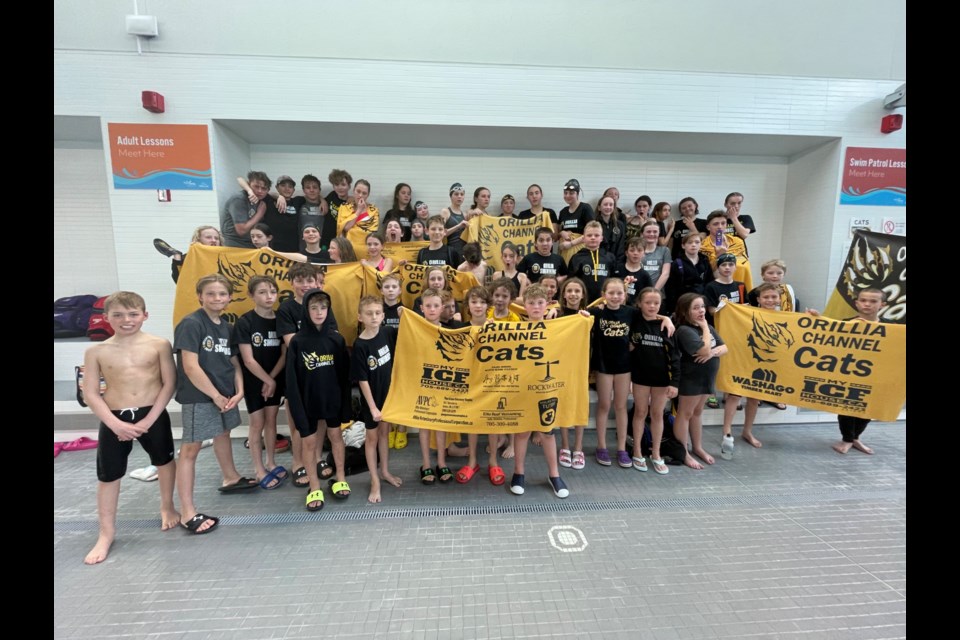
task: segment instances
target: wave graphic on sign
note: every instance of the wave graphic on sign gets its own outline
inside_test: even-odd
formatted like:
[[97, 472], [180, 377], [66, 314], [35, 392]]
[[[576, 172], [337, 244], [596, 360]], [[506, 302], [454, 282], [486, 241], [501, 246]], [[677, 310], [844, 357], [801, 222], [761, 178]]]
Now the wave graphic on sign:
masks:
[[849, 205], [896, 206], [906, 206], [906, 189], [897, 187], [888, 187], [886, 188], [871, 189], [864, 193], [860, 193], [853, 189], [841, 192], [840, 200], [840, 204]]
[[122, 175], [113, 174], [114, 187], [118, 189], [165, 189], [188, 190], [212, 190], [212, 170], [200, 171], [188, 168], [178, 168], [174, 169], [150, 172], [142, 176], [131, 175], [125, 168]]

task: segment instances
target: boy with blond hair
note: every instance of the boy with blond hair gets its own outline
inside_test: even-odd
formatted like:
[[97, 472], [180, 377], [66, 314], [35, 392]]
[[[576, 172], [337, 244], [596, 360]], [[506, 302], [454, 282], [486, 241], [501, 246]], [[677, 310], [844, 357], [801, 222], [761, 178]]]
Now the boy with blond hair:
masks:
[[[170, 343], [164, 339], [142, 332], [142, 325], [149, 318], [143, 297], [133, 292], [119, 291], [107, 297], [103, 313], [115, 334], [103, 342], [88, 348], [85, 353], [84, 398], [89, 407], [100, 420], [97, 453], [97, 502], [100, 530], [97, 542], [85, 558], [85, 564], [98, 564], [106, 559], [115, 536], [120, 480], [126, 472], [127, 461], [134, 439], [138, 440], [157, 469], [161, 498], [161, 530], [169, 530], [181, 522], [173, 502], [173, 492], [176, 470], [171, 424], [166, 408], [176, 389], [176, 371]], [[100, 377], [107, 383], [104, 395], [100, 394]]]

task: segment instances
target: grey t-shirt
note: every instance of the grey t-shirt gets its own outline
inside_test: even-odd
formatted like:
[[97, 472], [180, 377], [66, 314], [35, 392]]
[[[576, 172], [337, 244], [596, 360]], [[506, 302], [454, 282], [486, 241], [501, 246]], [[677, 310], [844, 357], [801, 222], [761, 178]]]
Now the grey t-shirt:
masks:
[[210, 403], [212, 399], [194, 386], [185, 373], [181, 352], [186, 351], [198, 354], [199, 365], [211, 382], [222, 395], [230, 397], [236, 394], [235, 381], [235, 370], [230, 357], [238, 353], [233, 340], [231, 325], [223, 318], [218, 326], [211, 320], [202, 308], [182, 319], [175, 329], [174, 348], [177, 358], [178, 385], [175, 399], [181, 404]]
[[220, 216], [220, 227], [223, 246], [246, 248], [254, 248], [248, 233], [243, 236], [238, 235], [235, 224], [240, 223], [246, 223], [256, 214], [257, 206], [250, 203], [246, 193], [242, 191], [230, 197], [225, 204]]
[[645, 253], [642, 263], [644, 270], [651, 277], [651, 282], [655, 285], [662, 272], [664, 264], [671, 263], [670, 249], [659, 245], [653, 252]]

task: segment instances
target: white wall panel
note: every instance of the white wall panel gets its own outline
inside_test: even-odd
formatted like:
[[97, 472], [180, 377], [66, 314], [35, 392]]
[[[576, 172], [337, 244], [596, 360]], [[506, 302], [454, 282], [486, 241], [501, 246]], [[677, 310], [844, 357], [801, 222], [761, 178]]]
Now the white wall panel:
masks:
[[107, 295], [118, 288], [118, 279], [113, 226], [107, 186], [107, 179], [102, 149], [98, 146], [73, 143], [66, 146], [54, 146], [54, 171], [57, 187], [52, 190], [54, 203], [54, 272], [53, 293], [55, 298], [81, 294]]
[[[254, 55], [270, 57], [353, 58], [568, 67], [636, 68], [724, 73], [890, 79], [905, 79], [905, 0], [801, 0], [793, 2], [770, 2], [766, 0], [684, 0], [678, 3], [661, 0], [488, 0], [481, 3], [464, 0], [353, 0], [348, 3], [325, 0], [290, 0], [267, 4], [257, 0], [186, 2], [182, 0], [139, 0], [139, 11], [158, 16], [160, 37], [141, 42], [145, 51], [159, 54]], [[54, 40], [56, 48], [136, 52], [136, 39], [124, 32], [124, 15], [133, 12], [133, 0], [56, 0], [54, 4]]]

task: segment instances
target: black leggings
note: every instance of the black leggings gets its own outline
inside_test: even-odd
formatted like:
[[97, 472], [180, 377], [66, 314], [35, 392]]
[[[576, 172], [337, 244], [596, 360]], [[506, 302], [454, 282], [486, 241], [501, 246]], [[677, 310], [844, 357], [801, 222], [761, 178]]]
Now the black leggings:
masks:
[[859, 439], [859, 437], [865, 429], [870, 421], [869, 419], [851, 416], [838, 415], [838, 421], [841, 434], [842, 440], [849, 443]]

